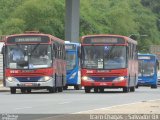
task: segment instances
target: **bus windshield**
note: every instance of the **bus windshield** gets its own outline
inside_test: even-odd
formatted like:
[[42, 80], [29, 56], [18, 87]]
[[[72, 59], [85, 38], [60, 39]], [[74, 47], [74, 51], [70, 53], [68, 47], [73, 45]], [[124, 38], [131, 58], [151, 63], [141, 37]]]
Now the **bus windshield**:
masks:
[[139, 70], [138, 68], [139, 72], [139, 76], [147, 76], [145, 77], [149, 76], [153, 76], [154, 74], [154, 70], [155, 72], [154, 67], [154, 62], [150, 60], [139, 60]]
[[51, 47], [50, 45], [42, 44], [34, 44], [30, 45], [18, 44], [16, 45], [9, 45], [7, 48], [7, 53], [8, 53], [6, 57], [7, 57], [7, 68], [16, 69], [29, 69], [46, 68], [51, 67], [52, 62], [51, 57]]
[[84, 57], [82, 61], [82, 66], [83, 68], [98, 69], [116, 69], [125, 68], [126, 66], [126, 46], [114, 46], [116, 45], [112, 46], [84, 46], [82, 49], [82, 53]]
[[67, 70], [71, 70], [75, 68], [76, 64], [76, 53], [74, 52], [66, 52], [66, 64], [67, 64], [66, 68]]

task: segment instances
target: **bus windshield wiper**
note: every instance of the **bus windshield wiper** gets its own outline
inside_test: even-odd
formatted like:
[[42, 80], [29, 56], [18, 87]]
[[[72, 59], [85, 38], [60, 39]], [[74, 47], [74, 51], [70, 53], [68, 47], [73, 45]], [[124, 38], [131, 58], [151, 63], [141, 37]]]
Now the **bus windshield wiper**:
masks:
[[35, 46], [31, 52], [31, 57], [32, 55], [36, 49], [37, 49], [40, 44], [39, 42], [36, 46], [35, 44]]
[[111, 52], [108, 52], [107, 56], [106, 54], [107, 58], [110, 58], [110, 54], [111, 56], [113, 49], [114, 51], [115, 45], [114, 45], [112, 46], [111, 47], [109, 51]]

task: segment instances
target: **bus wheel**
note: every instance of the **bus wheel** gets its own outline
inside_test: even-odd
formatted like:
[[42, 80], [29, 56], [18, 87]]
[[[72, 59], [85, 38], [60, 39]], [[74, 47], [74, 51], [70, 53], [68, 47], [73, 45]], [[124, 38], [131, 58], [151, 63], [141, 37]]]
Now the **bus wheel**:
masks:
[[137, 88], [140, 86], [136, 85], [136, 89]]
[[103, 93], [104, 92], [104, 88], [100, 88], [100, 93]]
[[98, 90], [98, 88], [94, 88], [94, 92], [97, 93], [98, 93], [99, 88]]
[[16, 88], [10, 88], [10, 90], [11, 94], [15, 94], [16, 92]]
[[85, 93], [90, 93], [90, 89], [91, 90], [89, 87], [85, 87]]
[[129, 88], [128, 87], [124, 87], [123, 90], [124, 93], [128, 93], [129, 92]]
[[27, 93], [31, 93], [31, 89], [29, 87], [27, 90]]
[[63, 91], [63, 87], [58, 87], [58, 92], [62, 92]]
[[156, 89], [157, 87], [157, 85], [151, 85], [152, 90], [153, 89]]
[[68, 86], [64, 86], [63, 89], [63, 90], [67, 90], [68, 88]]
[[74, 88], [76, 90], [80, 90], [81, 89], [81, 85], [75, 85]]
[[48, 87], [49, 93], [55, 93], [56, 89], [55, 91], [55, 87], [50, 87], [49, 89]]
[[21, 88], [21, 93], [25, 93], [26, 91], [26, 89], [25, 88]]
[[130, 92], [135, 92], [135, 87], [131, 87], [130, 90]]

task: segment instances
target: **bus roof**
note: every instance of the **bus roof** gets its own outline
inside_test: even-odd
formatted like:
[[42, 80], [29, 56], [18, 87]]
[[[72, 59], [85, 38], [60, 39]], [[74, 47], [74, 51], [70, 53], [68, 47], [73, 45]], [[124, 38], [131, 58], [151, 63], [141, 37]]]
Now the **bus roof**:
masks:
[[158, 59], [158, 58], [156, 54], [146, 53], [138, 53], [139, 58], [140, 56], [144, 56], [146, 57], [149, 56], [147, 57], [151, 56], [155, 58], [157, 61]]
[[153, 56], [157, 57], [157, 55], [149, 53], [138, 53], [138, 56]]
[[[88, 37], [98, 37], [99, 35], [99, 37], [103, 36], [101, 37], [105, 36], [108, 37], [106, 36], [111, 37], [118, 37], [122, 38], [131, 43], [137, 44], [137, 41], [130, 38], [126, 36], [119, 35], [113, 34], [97, 34], [95, 35], [86, 35], [81, 37], [81, 40]], [[82, 40], [82, 42], [83, 42], [83, 41]]]
[[34, 33], [30, 32], [32, 33], [27, 32], [25, 33], [19, 34], [15, 34], [6, 36], [5, 43], [7, 39], [7, 38], [11, 37], [22, 36], [47, 36], [54, 39], [54, 40], [64, 43], [64, 40], [61, 39], [49, 34], [40, 33], [36, 33], [32, 32]]
[[80, 43], [79, 43], [67, 41], [65, 41], [65, 44], [71, 44], [78, 45], [79, 47]]

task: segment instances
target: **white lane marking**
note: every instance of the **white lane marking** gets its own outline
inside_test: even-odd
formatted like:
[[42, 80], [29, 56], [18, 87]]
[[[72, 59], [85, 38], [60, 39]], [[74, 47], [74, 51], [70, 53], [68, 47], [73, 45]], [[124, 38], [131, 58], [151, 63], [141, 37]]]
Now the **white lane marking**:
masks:
[[22, 107], [20, 108], [15, 108], [15, 110], [27, 109], [33, 108], [31, 107]]
[[60, 103], [57, 104], [65, 104], [72, 103], [70, 101], [66, 102], [68, 101]]
[[70, 114], [79, 114], [92, 111], [99, 110], [108, 110], [112, 108], [118, 107], [131, 105], [135, 104], [142, 103], [145, 101], [146, 102], [153, 102], [159, 100], [160, 100], [160, 99], [157, 99], [153, 100], [144, 100], [132, 103], [130, 103], [118, 105], [107, 107], [94, 109], [85, 111], [83, 111], [72, 113]]

